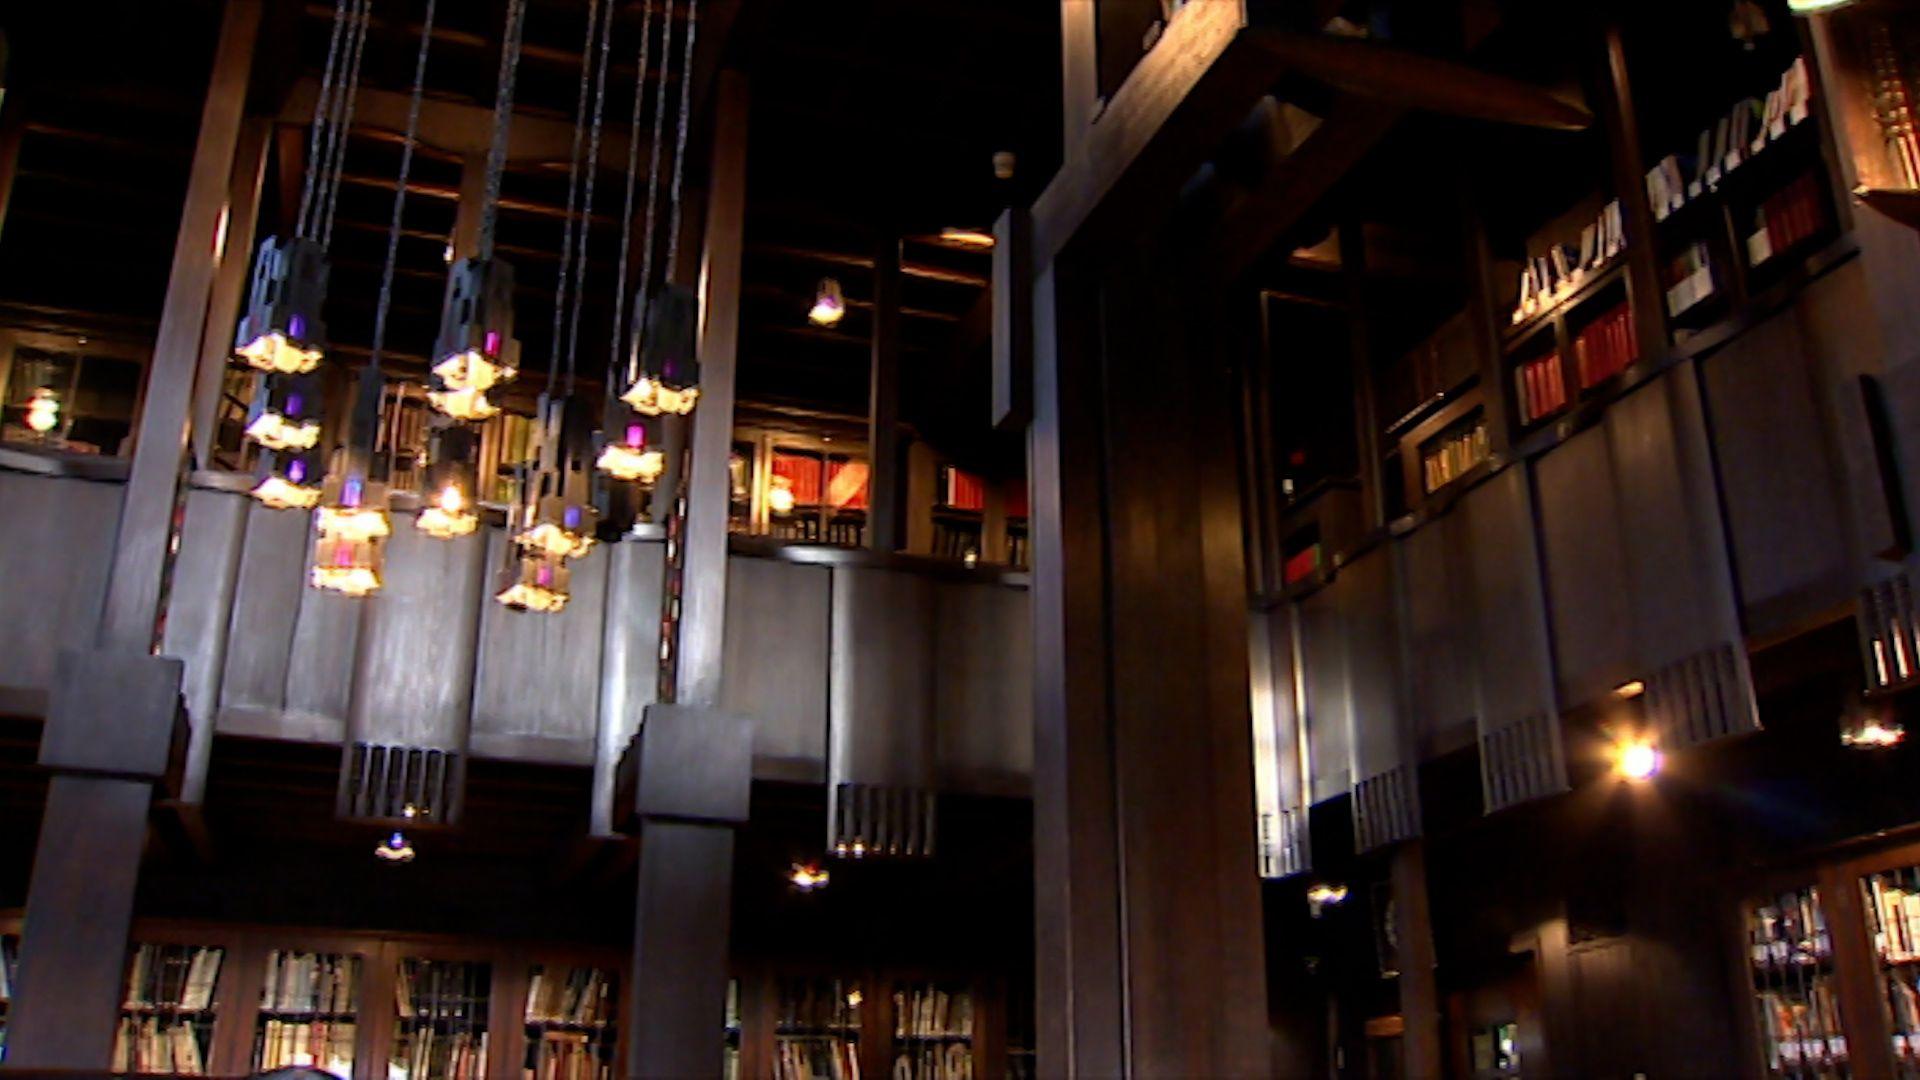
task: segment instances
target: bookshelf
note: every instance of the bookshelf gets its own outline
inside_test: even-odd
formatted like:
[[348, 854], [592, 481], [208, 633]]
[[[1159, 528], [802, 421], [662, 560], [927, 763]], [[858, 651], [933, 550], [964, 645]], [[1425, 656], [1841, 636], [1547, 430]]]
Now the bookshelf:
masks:
[[1902, 1077], [1920, 1076], [1920, 867], [1901, 867], [1868, 874], [1861, 879], [1861, 889], [1887, 1020], [1891, 1029], [1894, 1056]]
[[130, 950], [120, 1019], [112, 1053], [112, 1068], [117, 1072], [169, 1075], [200, 1075], [209, 1071], [216, 1014], [216, 993], [227, 950], [223, 946], [173, 943], [138, 943]]
[[1846, 1075], [1849, 1063], [1846, 1037], [1840, 1018], [1833, 965], [1833, 945], [1817, 887], [1809, 884], [1768, 895], [1750, 904], [1745, 912], [1756, 1023], [1762, 1039], [1762, 1053], [1769, 1075], [1783, 1077], [1830, 1077]]
[[973, 1080], [975, 1065], [975, 1017], [972, 991], [962, 984], [936, 982], [896, 983], [892, 993], [893, 1037], [891, 1076], [896, 1080]]
[[362, 957], [350, 954], [273, 949], [266, 952], [252, 1049], [251, 1068], [258, 1072], [291, 1065], [314, 1066], [342, 1076], [352, 1076], [357, 1049], [363, 966]]
[[609, 1080], [620, 1072], [618, 1057], [619, 1003], [616, 972], [601, 967], [535, 964], [529, 973], [523, 1013], [527, 1043], [523, 1074], [529, 1080]]
[[488, 1075], [490, 1002], [492, 983], [492, 965], [485, 961], [431, 959], [408, 957], [398, 959], [393, 968], [393, 1033], [388, 1059], [389, 1080], [483, 1080]]
[[861, 980], [832, 977], [779, 977], [775, 983], [773, 1030], [773, 1074], [776, 1080], [859, 1080], [864, 1018], [868, 996]]

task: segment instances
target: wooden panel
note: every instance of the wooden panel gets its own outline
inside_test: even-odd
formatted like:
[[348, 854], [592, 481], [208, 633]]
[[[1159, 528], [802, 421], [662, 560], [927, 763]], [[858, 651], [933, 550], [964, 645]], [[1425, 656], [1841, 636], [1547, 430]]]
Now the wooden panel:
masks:
[[1561, 700], [1570, 706], [1592, 701], [1630, 677], [1634, 670], [1631, 612], [1625, 554], [1605, 430], [1598, 427], [1579, 434], [1537, 461], [1534, 470], [1557, 676]]
[[1026, 591], [998, 585], [943, 583], [935, 586], [934, 687], [937, 768], [942, 790], [984, 794], [1025, 795], [1032, 769], [1032, 661], [1030, 617]]
[[664, 543], [628, 541], [609, 547], [602, 638], [602, 651], [590, 828], [597, 837], [613, 833], [612, 808], [617, 766], [640, 725], [645, 708], [657, 697], [660, 620], [633, 617], [631, 613], [660, 611], [664, 569]]
[[[481, 605], [477, 672], [473, 696], [472, 730], [476, 755], [489, 753], [484, 741], [487, 736], [519, 736], [590, 744], [596, 734], [602, 646], [602, 626], [608, 557], [606, 545], [598, 545], [586, 557], [571, 562], [571, 600], [558, 615], [512, 611], [489, 599]], [[489, 529], [487, 567], [499, 567], [505, 538], [500, 531]]]
[[122, 485], [0, 472], [0, 506], [4, 506], [4, 543], [0, 543], [0, 579], [11, 584], [0, 592], [0, 691], [26, 691], [44, 709], [44, 694], [52, 682], [55, 658], [60, 648], [89, 646], [98, 625], [110, 553], [120, 510]]
[[[1538, 548], [1533, 523], [1531, 494], [1524, 469], [1507, 469], [1470, 493], [1455, 511], [1462, 520], [1474, 646], [1470, 660], [1475, 668], [1488, 809], [1566, 789], [1566, 778]], [[1504, 762], [1502, 782], [1495, 785], [1492, 763]], [[1503, 752], [1489, 755], [1486, 749], [1490, 741], [1497, 741]]]
[[851, 782], [893, 787], [932, 788], [934, 753], [934, 586], [927, 577], [886, 570], [840, 567], [833, 569], [829, 709], [829, 785]]
[[307, 571], [304, 561], [298, 568], [299, 604], [288, 662], [285, 695], [285, 714], [296, 723], [324, 724], [329, 732], [343, 732], [352, 688], [360, 622], [370, 603], [378, 603], [378, 597], [359, 598], [305, 586]]
[[810, 781], [824, 780], [827, 736], [829, 602], [833, 572], [826, 568], [773, 560], [733, 556], [728, 563], [729, 583], [721, 709], [754, 720], [755, 776]]
[[1306, 796], [1294, 653], [1293, 610], [1284, 607], [1271, 612], [1254, 612], [1249, 619], [1249, 651], [1256, 813], [1262, 877], [1283, 877], [1308, 869], [1305, 821]]
[[1347, 690], [1347, 658], [1343, 620], [1335, 584], [1311, 595], [1298, 605], [1298, 624], [1300, 636], [1310, 783], [1309, 800], [1315, 804], [1346, 793], [1351, 786], [1351, 704]]
[[1354, 784], [1390, 772], [1410, 762], [1406, 736], [1402, 652], [1396, 598], [1393, 548], [1383, 544], [1342, 568], [1335, 586], [1340, 595], [1347, 656], [1347, 673], [1352, 709]]
[[228, 641], [229, 621], [251, 499], [242, 494], [195, 489], [189, 493], [163, 641], [163, 653], [184, 659], [183, 693], [193, 728], [183, 786], [184, 801], [197, 802], [203, 795]]
[[382, 591], [367, 601], [361, 649], [353, 674], [348, 733], [352, 741], [459, 752], [466, 749], [472, 701], [476, 641], [473, 632], [489, 583], [484, 569], [488, 537], [479, 532], [448, 541], [431, 538], [414, 529], [410, 515], [395, 515], [393, 534], [386, 546]]
[[278, 714], [285, 708], [287, 671], [293, 642], [294, 614], [301, 602], [307, 545], [306, 514], [272, 510], [250, 502], [229, 630], [229, 649], [221, 686], [222, 731], [232, 727], [226, 713]]
[[1822, 426], [1814, 379], [1818, 369], [1810, 365], [1795, 319], [1787, 312], [1748, 332], [1703, 363], [1707, 405], [1712, 418], [1712, 435], [1741, 594], [1750, 624], [1757, 628], [1790, 625], [1794, 619], [1846, 600], [1854, 577], [1836, 473]]
[[1428, 752], [1437, 736], [1476, 719], [1478, 708], [1476, 656], [1481, 652], [1474, 606], [1469, 526], [1464, 514], [1457, 511], [1425, 525], [1396, 545], [1401, 563], [1400, 577], [1404, 598], [1409, 722], [1412, 745], [1422, 753]]

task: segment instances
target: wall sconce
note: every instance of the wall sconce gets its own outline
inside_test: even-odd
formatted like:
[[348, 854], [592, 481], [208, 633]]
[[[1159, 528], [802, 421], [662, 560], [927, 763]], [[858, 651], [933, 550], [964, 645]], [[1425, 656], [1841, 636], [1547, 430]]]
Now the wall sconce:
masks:
[[59, 425], [60, 402], [54, 391], [48, 387], [42, 386], [35, 389], [27, 404], [25, 421], [28, 427], [37, 434], [45, 435]]
[[768, 507], [772, 514], [783, 516], [790, 514], [796, 505], [790, 479], [783, 476], [776, 476], [772, 478], [767, 497]]
[[815, 300], [808, 314], [809, 323], [821, 327], [831, 327], [837, 324], [844, 318], [846, 307], [841, 285], [834, 277], [822, 278], [818, 286]]

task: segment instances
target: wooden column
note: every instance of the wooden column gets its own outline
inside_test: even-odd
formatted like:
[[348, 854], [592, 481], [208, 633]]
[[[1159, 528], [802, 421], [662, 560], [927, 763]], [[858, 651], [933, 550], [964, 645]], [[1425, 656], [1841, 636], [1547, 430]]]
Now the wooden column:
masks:
[[1440, 1019], [1440, 1003], [1436, 979], [1436, 959], [1428, 895], [1423, 841], [1415, 840], [1400, 845], [1391, 855], [1390, 877], [1399, 946], [1399, 991], [1404, 1030], [1402, 1039], [1406, 1077], [1436, 1077], [1444, 1074]]
[[889, 230], [875, 247], [870, 369], [870, 458], [868, 547], [877, 552], [891, 553], [900, 547], [899, 458], [900, 242]]
[[1062, 135], [1068, 156], [1075, 156], [1079, 143], [1096, 119], [1101, 105], [1098, 82], [1097, 18], [1096, 0], [1061, 0], [1062, 52]]
[[228, 0], [203, 113], [121, 517], [95, 652], [62, 654], [42, 741], [41, 763], [54, 771], [28, 893], [26, 929], [21, 948], [21, 986], [9, 1022], [8, 1067], [97, 1070], [108, 1066], [152, 782], [163, 770], [179, 704], [180, 663], [154, 656], [176, 530], [174, 512], [190, 432], [192, 396], [214, 267], [215, 234], [231, 176], [260, 14], [259, 0]]
[[719, 1076], [723, 1061], [722, 1032], [728, 971], [734, 829], [745, 819], [751, 772], [751, 727], [743, 720], [718, 714], [727, 587], [729, 486], [728, 465], [732, 440], [744, 222], [749, 87], [745, 74], [730, 69], [719, 76], [709, 197], [705, 217], [700, 401], [693, 418], [682, 540], [685, 546], [677, 673], [678, 705], [649, 706], [633, 751], [639, 763], [636, 790], [640, 851], [626, 1045], [629, 1073], [637, 1077]]
[[[1164, 254], [1130, 251], [1047, 268], [1038, 278], [1035, 305], [1034, 530], [1036, 931], [1042, 1075], [1264, 1075], [1270, 1067], [1254, 824], [1244, 562], [1234, 441], [1235, 383], [1207, 330], [1225, 306], [1181, 292], [1178, 272], [1158, 273]], [[1074, 278], [1073, 269], [1098, 264], [1099, 278]]]
[[225, 235], [218, 247], [215, 277], [209, 302], [195, 384], [192, 421], [193, 460], [198, 468], [211, 467], [227, 361], [231, 353], [240, 309], [246, 300], [257, 229], [257, 219], [267, 157], [272, 145], [272, 120], [255, 117], [244, 122], [238, 140], [226, 204]]

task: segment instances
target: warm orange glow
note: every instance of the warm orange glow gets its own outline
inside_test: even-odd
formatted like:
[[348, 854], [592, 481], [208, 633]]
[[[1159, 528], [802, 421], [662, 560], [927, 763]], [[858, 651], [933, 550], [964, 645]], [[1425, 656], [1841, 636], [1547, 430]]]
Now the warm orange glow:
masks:
[[269, 450], [281, 451], [309, 449], [315, 445], [320, 435], [320, 425], [310, 421], [292, 421], [276, 411], [266, 410], [253, 420], [245, 430], [246, 436]]
[[664, 453], [657, 446], [635, 447], [615, 442], [607, 445], [596, 462], [596, 468], [618, 480], [633, 481], [650, 484], [657, 480], [664, 469]]
[[1616, 697], [1623, 699], [1630, 699], [1642, 695], [1645, 691], [1645, 683], [1639, 680], [1633, 680], [1624, 683], [1615, 688], [1614, 693]]
[[59, 424], [59, 400], [50, 388], [40, 387], [35, 390], [27, 405], [26, 424], [32, 431], [44, 435]]
[[1644, 739], [1631, 739], [1616, 744], [1614, 751], [1614, 769], [1621, 778], [1634, 782], [1643, 782], [1649, 780], [1659, 772], [1662, 765], [1662, 756], [1652, 741]]
[[810, 892], [823, 887], [830, 882], [830, 872], [812, 863], [794, 863], [789, 874], [789, 880], [799, 891]]
[[644, 415], [689, 415], [697, 404], [699, 393], [698, 387], [690, 387], [683, 390], [674, 390], [649, 377], [643, 376], [622, 396], [622, 400], [636, 411]]
[[467, 509], [467, 501], [458, 486], [449, 483], [442, 490], [433, 503], [424, 507], [416, 519], [416, 528], [437, 539], [450, 539], [475, 532], [478, 521], [477, 516]]
[[775, 476], [767, 496], [769, 510], [774, 514], [783, 516], [792, 512], [795, 506], [795, 499], [789, 478], [782, 476]]
[[995, 245], [995, 239], [993, 235], [978, 230], [948, 227], [942, 230], [940, 234], [941, 240], [959, 246], [977, 249], [992, 249]]
[[846, 307], [841, 285], [836, 279], [830, 277], [821, 280], [817, 290], [815, 301], [808, 314], [809, 322], [816, 326], [829, 327], [836, 325], [844, 318]]
[[500, 408], [489, 401], [484, 391], [473, 389], [442, 391], [429, 391], [427, 395], [433, 407], [450, 418], [471, 421], [485, 420], [497, 414]]
[[252, 489], [251, 496], [271, 509], [306, 509], [316, 505], [320, 497], [320, 489], [316, 486], [294, 484], [278, 475], [267, 477]]
[[272, 331], [257, 337], [237, 350], [235, 356], [257, 370], [273, 373], [300, 374], [312, 371], [323, 357], [321, 349], [302, 347], [292, 342], [281, 331]]

